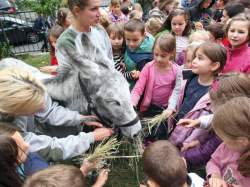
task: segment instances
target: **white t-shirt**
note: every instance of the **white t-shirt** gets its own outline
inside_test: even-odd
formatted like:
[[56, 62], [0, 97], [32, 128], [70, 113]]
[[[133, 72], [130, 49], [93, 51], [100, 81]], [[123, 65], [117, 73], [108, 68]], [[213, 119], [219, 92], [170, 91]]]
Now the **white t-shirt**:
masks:
[[182, 37], [178, 36], [175, 36], [176, 40], [176, 49], [175, 62], [177, 62], [180, 54], [181, 54], [181, 52], [187, 48], [189, 44], [188, 37], [186, 36]]
[[188, 176], [191, 178], [192, 182], [191, 186], [189, 187], [203, 187], [204, 179], [198, 176], [197, 174], [193, 173], [188, 173]]

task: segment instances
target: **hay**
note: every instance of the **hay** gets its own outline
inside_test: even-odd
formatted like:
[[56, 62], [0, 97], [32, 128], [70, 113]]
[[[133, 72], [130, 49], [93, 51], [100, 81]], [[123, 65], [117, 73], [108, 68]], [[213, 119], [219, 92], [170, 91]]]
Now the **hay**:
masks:
[[104, 167], [102, 166], [108, 165], [106, 161], [107, 157], [108, 158], [110, 159], [114, 154], [118, 153], [118, 149], [121, 143], [122, 143], [121, 141], [119, 142], [118, 143], [117, 138], [118, 137], [114, 136], [111, 138], [106, 142], [106, 140], [103, 140], [95, 149], [93, 153], [93, 154], [87, 156], [87, 161], [91, 162], [98, 163], [97, 170], [101, 169]]

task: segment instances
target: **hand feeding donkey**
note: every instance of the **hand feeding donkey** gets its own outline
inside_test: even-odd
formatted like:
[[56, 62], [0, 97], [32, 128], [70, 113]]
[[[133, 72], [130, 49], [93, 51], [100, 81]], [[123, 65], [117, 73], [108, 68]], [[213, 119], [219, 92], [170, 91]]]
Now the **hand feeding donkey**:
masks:
[[[133, 108], [131, 101], [129, 89], [129, 85], [120, 72], [115, 70], [113, 62], [97, 48], [91, 43], [87, 36], [83, 34], [82, 37], [82, 43], [85, 54], [82, 56], [75, 51], [69, 50], [63, 46], [58, 46], [58, 48], [64, 55], [67, 62], [71, 65], [70, 69], [64, 66], [60, 67], [60, 73], [58, 76], [51, 78], [42, 80], [46, 87], [49, 94], [53, 99], [69, 109], [78, 111], [82, 114], [87, 115], [91, 106], [96, 105], [96, 111], [91, 113], [98, 116], [104, 124], [110, 125], [111, 122], [121, 129], [122, 133], [128, 137], [133, 138], [138, 134], [141, 129], [141, 124]], [[55, 127], [43, 124], [37, 127], [44, 133], [52, 136], [56, 135], [60, 137], [66, 136], [73, 133], [74, 134], [77, 132], [76, 127], [72, 132], [72, 127]], [[8, 64], [18, 60], [12, 59], [5, 59], [0, 62], [0, 70], [7, 62]], [[86, 88], [86, 92], [88, 92], [89, 98], [83, 93], [84, 87]], [[92, 99], [88, 104], [88, 100]]]

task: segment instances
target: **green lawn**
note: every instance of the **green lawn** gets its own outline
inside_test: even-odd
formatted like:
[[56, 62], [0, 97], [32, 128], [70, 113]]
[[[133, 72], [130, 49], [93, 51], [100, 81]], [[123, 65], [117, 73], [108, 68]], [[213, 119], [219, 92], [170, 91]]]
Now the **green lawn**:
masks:
[[45, 55], [39, 55], [35, 56], [26, 54], [19, 57], [18, 59], [22, 60], [23, 61], [32, 66], [39, 68], [43, 66], [49, 66], [51, 65], [50, 54], [48, 53]]

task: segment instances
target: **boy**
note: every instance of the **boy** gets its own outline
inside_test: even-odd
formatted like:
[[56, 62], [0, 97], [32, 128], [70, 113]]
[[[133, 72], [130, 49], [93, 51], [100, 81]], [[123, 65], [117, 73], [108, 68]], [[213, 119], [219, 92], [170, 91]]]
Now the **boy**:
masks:
[[210, 8], [214, 5], [215, 1], [216, 0], [199, 0], [196, 5], [188, 9], [188, 11], [190, 15], [190, 19], [192, 27], [195, 28], [195, 26], [194, 22], [196, 22], [200, 21], [204, 28], [205, 28], [209, 25], [209, 21], [212, 16], [212, 10]]
[[[151, 187], [189, 187], [187, 186], [194, 187], [203, 187], [204, 180], [197, 175], [193, 173], [187, 174], [187, 168], [185, 159], [180, 156], [180, 151], [173, 145], [168, 141], [163, 140], [159, 140], [149, 145], [145, 150], [142, 157], [142, 161], [143, 169], [145, 173], [149, 178], [147, 184]], [[145, 187], [142, 184], [141, 187]]]
[[207, 28], [207, 31], [209, 35], [209, 39], [211, 42], [220, 43], [223, 41], [224, 37], [224, 24], [222, 23], [215, 23], [211, 25], [210, 24]]
[[229, 0], [218, 0], [217, 3], [217, 5], [218, 9], [214, 12], [213, 19], [215, 22], [221, 22], [221, 18], [223, 14], [224, 9]]
[[245, 11], [249, 11], [250, 9], [250, 1], [248, 0], [240, 0], [236, 3], [240, 3], [245, 7]]
[[[88, 162], [84, 163], [88, 165], [83, 165], [80, 169], [73, 166], [59, 164], [39, 171], [27, 178], [23, 186], [24, 187], [74, 187], [85, 187], [87, 186], [85, 178], [90, 171], [96, 170], [96, 165], [93, 164]], [[109, 170], [105, 169], [100, 172], [100, 173], [96, 181], [96, 183], [91, 187], [100, 187], [104, 186], [107, 180]]]
[[[125, 32], [125, 36], [127, 47], [126, 46], [125, 59], [124, 58], [127, 73], [128, 72], [136, 70], [141, 71], [147, 62], [153, 61], [153, 57], [151, 53], [153, 45], [155, 40], [154, 37], [149, 34], [148, 35], [145, 31], [145, 25], [143, 21], [139, 19], [131, 19], [126, 23], [124, 28]], [[136, 82], [136, 80], [129, 80], [130, 87], [130, 91], [132, 90]]]
[[235, 4], [230, 4], [225, 6], [221, 20], [222, 23], [227, 24], [227, 23], [229, 20], [231, 18], [240, 13], [244, 13], [245, 9], [243, 5], [240, 3], [233, 3]]

